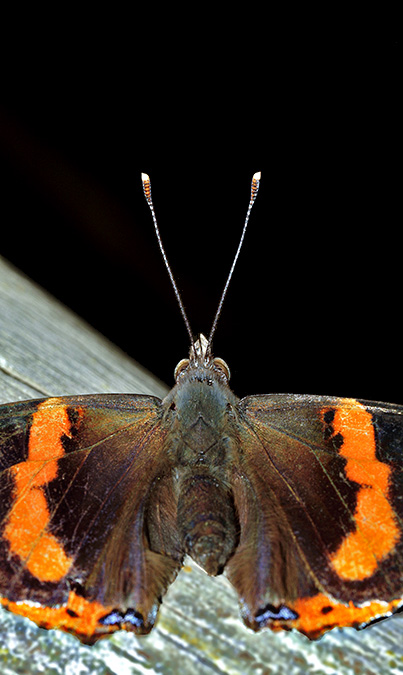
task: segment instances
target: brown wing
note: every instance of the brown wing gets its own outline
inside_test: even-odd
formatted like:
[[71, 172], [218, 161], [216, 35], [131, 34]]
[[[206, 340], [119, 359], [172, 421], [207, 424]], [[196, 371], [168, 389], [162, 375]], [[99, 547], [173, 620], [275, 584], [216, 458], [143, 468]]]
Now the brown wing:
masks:
[[71, 632], [85, 642], [91, 642], [120, 628], [142, 633], [150, 631], [154, 623], [161, 597], [179, 569], [182, 555], [178, 541], [172, 499], [171, 472], [162, 448], [166, 432], [161, 422], [162, 413], [160, 401], [152, 396], [98, 395], [47, 399], [0, 406], [0, 591], [6, 608], [29, 617], [46, 628], [58, 627]]
[[284, 395], [247, 397], [239, 403], [240, 424], [238, 428], [240, 448], [238, 467], [234, 475], [234, 493], [241, 526], [240, 547], [226, 568], [240, 595], [245, 622], [256, 630], [265, 625], [275, 628], [296, 628], [314, 638], [334, 626], [363, 625], [397, 610], [403, 603], [403, 472], [403, 407], [336, 398]]

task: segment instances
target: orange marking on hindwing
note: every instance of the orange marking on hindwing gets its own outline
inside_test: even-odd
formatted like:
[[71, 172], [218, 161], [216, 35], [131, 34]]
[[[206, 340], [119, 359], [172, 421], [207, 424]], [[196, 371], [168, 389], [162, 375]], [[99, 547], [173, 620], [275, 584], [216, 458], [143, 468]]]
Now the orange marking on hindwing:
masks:
[[311, 637], [318, 637], [325, 631], [335, 627], [357, 626], [370, 623], [376, 618], [384, 617], [396, 611], [402, 604], [402, 599], [397, 599], [390, 602], [385, 602], [376, 600], [365, 603], [360, 607], [350, 602], [346, 604], [340, 603], [323, 594], [319, 594], [313, 597], [297, 600], [291, 607], [300, 615], [291, 625]]
[[66, 408], [54, 399], [48, 399], [40, 404], [34, 414], [29, 436], [27, 460], [11, 467], [15, 483], [14, 503], [9, 515], [4, 534], [10, 545], [11, 552], [21, 558], [29, 572], [42, 581], [58, 582], [68, 571], [72, 562], [55, 536], [47, 530], [51, 518], [44, 490], [47, 484], [57, 476], [58, 467], [57, 460], [65, 454], [61, 439], [64, 435], [71, 436], [71, 427]]
[[91, 643], [91, 638], [101, 637], [116, 631], [120, 626], [98, 626], [99, 620], [114, 608], [110, 606], [104, 606], [95, 601], [89, 601], [77, 595], [74, 591], [70, 591], [66, 605], [58, 607], [43, 607], [25, 602], [14, 602], [1, 598], [0, 602], [5, 608], [14, 613], [28, 618], [42, 627], [49, 629], [59, 629], [76, 634], [80, 639], [84, 638]]
[[346, 458], [345, 473], [348, 479], [362, 486], [358, 491], [354, 518], [356, 529], [348, 534], [331, 558], [332, 566], [341, 578], [351, 580], [360, 580], [371, 576], [376, 570], [379, 562], [392, 552], [400, 534], [393, 510], [387, 498], [391, 471], [390, 466], [376, 459], [376, 444], [371, 415], [362, 404], [353, 399], [345, 399], [343, 404], [336, 408], [333, 423], [334, 434], [342, 434], [343, 443], [340, 449], [340, 455]]

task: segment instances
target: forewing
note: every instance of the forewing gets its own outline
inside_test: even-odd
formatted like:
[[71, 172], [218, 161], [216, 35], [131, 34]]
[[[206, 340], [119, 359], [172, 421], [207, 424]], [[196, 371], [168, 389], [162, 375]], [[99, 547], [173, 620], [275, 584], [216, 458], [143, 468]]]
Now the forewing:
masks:
[[403, 407], [339, 398], [284, 395], [246, 397], [239, 404], [239, 455], [233, 480], [235, 500], [240, 517], [241, 531], [240, 546], [227, 567], [229, 576], [240, 593], [244, 619], [254, 630], [266, 625], [288, 628], [294, 627], [314, 638], [334, 626], [363, 625], [398, 610], [403, 603], [403, 544], [402, 540], [403, 498]]
[[[182, 555], [178, 541], [172, 503], [171, 470], [162, 451], [166, 433], [159, 399], [147, 396], [90, 395], [21, 402], [0, 407], [0, 591], [5, 607], [30, 618], [46, 628], [58, 627], [71, 632], [86, 643], [120, 628], [137, 632], [148, 632], [154, 624], [160, 599], [179, 568]], [[153, 529], [153, 551], [150, 550], [149, 528]]]

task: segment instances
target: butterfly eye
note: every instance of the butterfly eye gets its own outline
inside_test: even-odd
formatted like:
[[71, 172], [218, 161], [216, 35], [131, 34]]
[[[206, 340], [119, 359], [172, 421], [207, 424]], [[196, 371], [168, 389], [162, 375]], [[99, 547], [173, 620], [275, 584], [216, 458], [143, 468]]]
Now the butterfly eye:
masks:
[[174, 374], [175, 381], [177, 380], [179, 375], [188, 367], [189, 363], [189, 359], [182, 359], [177, 365], [175, 369]]
[[214, 368], [224, 374], [226, 380], [230, 380], [230, 371], [228, 366], [224, 360], [220, 358], [214, 358], [213, 363]]

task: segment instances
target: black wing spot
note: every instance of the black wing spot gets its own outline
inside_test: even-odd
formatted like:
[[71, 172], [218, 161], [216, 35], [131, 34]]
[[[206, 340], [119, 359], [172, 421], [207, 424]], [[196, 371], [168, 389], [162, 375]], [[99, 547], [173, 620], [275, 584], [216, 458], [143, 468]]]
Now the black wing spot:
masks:
[[324, 424], [323, 435], [325, 441], [331, 441], [332, 445], [336, 450], [340, 450], [344, 442], [343, 436], [340, 432], [336, 434], [334, 429], [333, 422], [335, 417], [336, 409], [332, 408], [326, 410], [323, 414], [323, 420]]
[[321, 613], [326, 615], [326, 614], [330, 613], [334, 609], [333, 607], [328, 605], [321, 608]]
[[81, 416], [77, 408], [70, 406], [67, 409], [67, 414], [70, 425], [68, 435], [64, 434], [61, 437], [61, 443], [65, 452], [68, 453], [77, 450], [78, 444], [77, 433], [78, 435], [81, 420]]
[[327, 409], [323, 414], [323, 418], [324, 426], [323, 433], [325, 441], [326, 441], [332, 438], [334, 434], [334, 430], [333, 423], [336, 411], [337, 410], [333, 409]]
[[334, 446], [337, 450], [340, 450], [343, 445], [344, 441], [343, 435], [341, 433], [337, 433], [336, 435], [332, 437], [332, 442]]
[[323, 416], [323, 419], [326, 425], [331, 425], [334, 420], [336, 409], [332, 408], [327, 410], [326, 411]]
[[80, 414], [79, 410], [75, 407], [71, 406], [68, 406], [67, 411], [67, 415], [71, 426], [74, 427], [80, 420]]

